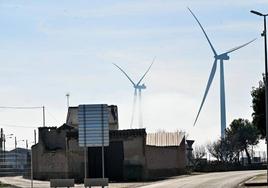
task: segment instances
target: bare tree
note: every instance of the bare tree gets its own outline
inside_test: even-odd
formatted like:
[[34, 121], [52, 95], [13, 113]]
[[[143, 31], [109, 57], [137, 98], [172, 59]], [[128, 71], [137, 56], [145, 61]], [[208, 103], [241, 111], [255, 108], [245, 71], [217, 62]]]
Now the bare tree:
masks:
[[191, 161], [194, 167], [198, 167], [196, 166], [200, 165], [200, 163], [202, 159], [206, 154], [206, 151], [205, 146], [202, 145], [200, 146], [197, 145], [197, 147], [196, 145], [193, 151], [193, 157], [192, 161]]
[[205, 146], [201, 145], [202, 146], [195, 146], [193, 153], [193, 156], [195, 160], [199, 160], [203, 158], [206, 154], [206, 151]]

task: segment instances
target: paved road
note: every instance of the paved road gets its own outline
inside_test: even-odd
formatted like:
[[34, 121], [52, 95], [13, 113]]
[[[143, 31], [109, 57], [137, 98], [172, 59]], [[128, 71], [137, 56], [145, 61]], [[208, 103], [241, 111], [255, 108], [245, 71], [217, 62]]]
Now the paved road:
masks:
[[[262, 174], [267, 171], [236, 171], [234, 172], [229, 172], [211, 173], [199, 175], [187, 176], [180, 176], [167, 180], [157, 182], [145, 183], [110, 183], [108, 188], [133, 188], [137, 187], [144, 188], [235, 188], [242, 182], [258, 174]], [[18, 177], [0, 177], [0, 181], [4, 183], [15, 185], [19, 187], [26, 188], [30, 188], [30, 181], [17, 176]], [[34, 181], [34, 188], [49, 188], [49, 182], [45, 181]], [[85, 187], [80, 184], [74, 187], [79, 188]]]
[[[20, 188], [30, 188], [31, 186], [31, 181], [27, 179], [22, 178], [22, 176], [15, 176], [13, 177], [0, 177], [0, 182], [2, 182], [8, 184], [13, 185]], [[149, 184], [148, 183], [148, 182], [138, 182], [134, 183], [111, 183], [109, 184], [109, 188], [134, 188]], [[34, 180], [33, 183], [33, 187], [36, 188], [48, 188], [50, 187], [50, 183], [47, 181], [40, 181]], [[85, 187], [81, 184], [77, 184], [76, 183], [75, 188], [83, 188]]]
[[[27, 179], [24, 179], [20, 176], [15, 176], [13, 177], [0, 177], [0, 182], [2, 182], [8, 184], [17, 186], [23, 188], [27, 188], [31, 187], [31, 181]], [[34, 181], [34, 187], [42, 188], [49, 187], [49, 182], [41, 181]]]
[[240, 183], [258, 174], [261, 174], [267, 172], [265, 171], [235, 171], [233, 172], [227, 172], [211, 173], [186, 177], [168, 180], [166, 180], [156, 183], [150, 184], [152, 185], [143, 186], [140, 188], [237, 188]]

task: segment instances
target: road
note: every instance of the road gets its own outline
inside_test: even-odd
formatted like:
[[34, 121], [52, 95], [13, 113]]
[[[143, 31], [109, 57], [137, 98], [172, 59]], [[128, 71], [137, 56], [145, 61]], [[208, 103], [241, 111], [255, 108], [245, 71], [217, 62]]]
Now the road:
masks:
[[[180, 176], [176, 177], [166, 180], [156, 182], [136, 183], [110, 183], [109, 186], [111, 188], [133, 188], [137, 187], [142, 188], [235, 188], [242, 182], [258, 174], [266, 173], [265, 169], [260, 171], [240, 171], [228, 172], [210, 173], [198, 175], [184, 176]], [[30, 188], [30, 181], [17, 176], [18, 177], [0, 177], [0, 181], [9, 184], [15, 185], [19, 187], [26, 188]], [[49, 187], [49, 182], [45, 181], [34, 181], [34, 188], [44, 188]], [[81, 188], [85, 186], [81, 185], [82, 184], [74, 186], [77, 188]]]
[[240, 183], [258, 174], [266, 173], [265, 169], [264, 171], [260, 170], [261, 171], [240, 171], [226, 172], [210, 173], [199, 175], [195, 175], [186, 177], [167, 180], [166, 180], [156, 183], [151, 184], [146, 186], [142, 186], [141, 188], [237, 188]]
[[[25, 179], [21, 177], [23, 176], [15, 176], [11, 177], [0, 177], [0, 182], [2, 182], [8, 184], [13, 185], [20, 188], [30, 188], [31, 186], [31, 182], [29, 179]], [[130, 182], [128, 183], [109, 183], [109, 188], [134, 188], [149, 184], [147, 183], [149, 182], [134, 182], [130, 183]], [[33, 187], [36, 188], [49, 188], [50, 186], [50, 185], [49, 181], [40, 181], [34, 180], [33, 183]], [[76, 183], [75, 188], [84, 188], [83, 184], [77, 184]]]

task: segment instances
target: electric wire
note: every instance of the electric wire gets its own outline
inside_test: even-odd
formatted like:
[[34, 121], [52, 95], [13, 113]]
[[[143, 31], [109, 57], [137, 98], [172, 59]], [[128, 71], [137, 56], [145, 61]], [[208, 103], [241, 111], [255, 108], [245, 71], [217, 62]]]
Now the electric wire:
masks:
[[35, 128], [42, 127], [42, 125], [38, 126], [27, 126], [21, 125], [7, 124], [1, 124], [0, 122], [0, 126], [8, 127], [12, 127], [23, 128]]
[[0, 106], [0, 109], [39, 109], [43, 108], [43, 106], [41, 107], [39, 106], [27, 107], [13, 106], [15, 107], [7, 106]]

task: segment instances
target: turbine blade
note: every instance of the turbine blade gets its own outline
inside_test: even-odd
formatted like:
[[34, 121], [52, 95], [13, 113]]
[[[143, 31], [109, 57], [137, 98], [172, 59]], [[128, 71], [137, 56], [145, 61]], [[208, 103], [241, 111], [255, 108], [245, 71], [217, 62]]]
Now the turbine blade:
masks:
[[230, 53], [239, 49], [246, 46], [256, 40], [257, 38], [254, 39], [244, 44], [237, 47], [231, 49], [226, 52], [226, 54]]
[[155, 60], [155, 56], [151, 64], [145, 73], [138, 82], [137, 85], [139, 85], [149, 71], [153, 64]]
[[206, 33], [204, 29], [199, 21], [195, 15], [191, 10], [189, 7], [188, 9], [195, 19], [199, 25], [203, 32], [211, 48], [213, 52], [214, 56], [218, 55], [217, 54], [213, 46]]
[[194, 126], [196, 123], [198, 118], [204, 103], [206, 98], [212, 82], [216, 71], [217, 65], [217, 60], [215, 59], [213, 64], [209, 78], [207, 84], [206, 88], [201, 104], [196, 118], [194, 122]]
[[132, 113], [130, 126], [131, 130], [132, 128], [134, 118], [136, 103], [137, 94], [137, 90], [135, 87], [134, 91], [133, 104], [132, 109]]
[[134, 87], [135, 85], [135, 84], [127, 74], [122, 68], [120, 68], [117, 64], [113, 63], [121, 72], [122, 70], [122, 72], [128, 79], [133, 85]]

